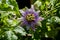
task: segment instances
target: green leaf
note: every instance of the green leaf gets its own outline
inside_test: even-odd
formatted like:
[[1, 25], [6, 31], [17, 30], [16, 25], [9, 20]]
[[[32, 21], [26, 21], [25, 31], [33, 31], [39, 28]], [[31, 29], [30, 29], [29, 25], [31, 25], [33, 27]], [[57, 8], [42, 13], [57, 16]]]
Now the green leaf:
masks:
[[11, 31], [6, 31], [5, 34], [6, 40], [17, 40], [18, 39], [16, 35]]
[[15, 33], [19, 33], [20, 35], [24, 35], [25, 37], [26, 33], [25, 30], [21, 27], [19, 26], [14, 29]]

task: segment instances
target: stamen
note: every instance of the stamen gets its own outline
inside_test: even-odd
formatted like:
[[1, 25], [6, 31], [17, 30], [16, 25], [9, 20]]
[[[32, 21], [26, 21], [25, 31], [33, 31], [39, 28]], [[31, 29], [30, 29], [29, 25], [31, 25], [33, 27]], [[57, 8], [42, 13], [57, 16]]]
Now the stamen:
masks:
[[26, 17], [27, 22], [28, 21], [32, 21], [36, 19], [35, 18], [34, 14], [28, 14]]

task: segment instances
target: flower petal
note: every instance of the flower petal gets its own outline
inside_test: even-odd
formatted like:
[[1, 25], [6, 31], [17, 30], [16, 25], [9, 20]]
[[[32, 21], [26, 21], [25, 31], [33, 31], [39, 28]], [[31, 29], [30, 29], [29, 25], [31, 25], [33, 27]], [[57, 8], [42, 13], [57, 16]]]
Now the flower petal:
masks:
[[41, 21], [45, 19], [41, 17], [40, 17], [39, 16], [38, 21]]
[[38, 15], [40, 11], [37, 11]]
[[34, 4], [33, 6], [32, 4], [30, 10], [34, 12], [35, 12], [34, 8]]
[[30, 28], [30, 26], [26, 26], [26, 29], [29, 30]]
[[23, 10], [19, 10], [22, 15], [24, 16], [25, 12]]
[[35, 24], [37, 23], [33, 22], [32, 21], [31, 26], [32, 30], [35, 31], [36, 29], [35, 28]]
[[34, 5], [31, 5], [31, 9], [35, 10], [34, 9]]
[[23, 17], [17, 19], [18, 21], [23, 20]]

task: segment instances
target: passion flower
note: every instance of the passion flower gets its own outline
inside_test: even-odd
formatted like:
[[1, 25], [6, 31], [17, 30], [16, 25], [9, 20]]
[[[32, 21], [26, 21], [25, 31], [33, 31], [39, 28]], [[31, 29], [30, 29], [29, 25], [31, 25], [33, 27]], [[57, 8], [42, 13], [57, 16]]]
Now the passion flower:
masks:
[[26, 26], [27, 30], [29, 30], [29, 28], [33, 28], [31, 29], [35, 31], [36, 28], [35, 27], [38, 23], [38, 22], [43, 20], [45, 18], [40, 17], [39, 15], [39, 11], [35, 11], [34, 8], [33, 4], [31, 7], [32, 8], [25, 10], [27, 11], [20, 10], [20, 11], [22, 15], [21, 19], [22, 18], [21, 22], [22, 20], [21, 24], [22, 26]]

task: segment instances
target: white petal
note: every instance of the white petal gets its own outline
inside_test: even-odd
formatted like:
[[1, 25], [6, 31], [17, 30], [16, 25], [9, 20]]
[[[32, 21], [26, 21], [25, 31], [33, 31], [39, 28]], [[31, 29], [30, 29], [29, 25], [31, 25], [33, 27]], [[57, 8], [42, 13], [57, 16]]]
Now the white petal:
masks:
[[19, 18], [17, 19], [20, 23], [23, 19], [23, 17]]
[[37, 13], [41, 12], [39, 11], [41, 10], [37, 11]]
[[31, 11], [36, 11], [34, 9], [34, 5], [31, 5]]
[[22, 13], [26, 13], [22, 10], [19, 10], [21, 14]]
[[34, 9], [34, 5], [31, 5], [31, 8]]
[[41, 21], [45, 19], [41, 17], [40, 16], [38, 20]]

